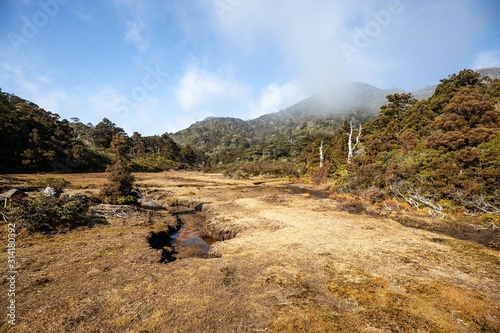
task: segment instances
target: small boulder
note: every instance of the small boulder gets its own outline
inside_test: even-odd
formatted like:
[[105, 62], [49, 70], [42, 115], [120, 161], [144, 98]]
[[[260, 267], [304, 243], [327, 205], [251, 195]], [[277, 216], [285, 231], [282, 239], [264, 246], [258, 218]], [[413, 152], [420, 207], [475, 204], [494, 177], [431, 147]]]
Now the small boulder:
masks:
[[74, 200], [82, 202], [86, 202], [90, 201], [90, 197], [88, 195], [84, 194], [77, 193], [75, 194], [66, 194], [62, 197], [66, 199]]
[[47, 187], [43, 190], [43, 194], [46, 196], [55, 197], [53, 198], [58, 198], [60, 195], [60, 193], [56, 191], [53, 187]]

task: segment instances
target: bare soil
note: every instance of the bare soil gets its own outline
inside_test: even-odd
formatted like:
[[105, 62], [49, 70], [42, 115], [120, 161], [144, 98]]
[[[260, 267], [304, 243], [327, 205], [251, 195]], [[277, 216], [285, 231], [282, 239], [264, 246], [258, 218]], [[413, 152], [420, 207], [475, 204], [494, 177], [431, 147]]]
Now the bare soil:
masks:
[[[0, 331], [25, 332], [379, 332], [500, 332], [500, 254], [497, 250], [423, 229], [404, 226], [388, 216], [371, 216], [338, 198], [326, 195], [324, 190], [309, 185], [269, 179], [231, 180], [216, 174], [166, 172], [136, 174], [137, 182], [144, 197], [156, 204], [156, 208], [124, 209], [115, 214], [115, 207], [95, 207], [103, 212], [110, 211], [105, 223], [79, 228], [63, 234], [47, 235], [30, 234], [17, 230], [16, 326], [7, 324], [7, 252], [1, 252], [2, 274]], [[207, 258], [189, 257], [162, 263], [162, 249], [153, 249], [148, 241], [152, 234], [168, 230], [179, 223], [174, 210], [180, 206], [200, 211], [205, 218], [201, 232], [219, 241], [212, 244]], [[105, 174], [61, 175], [72, 183], [67, 192], [95, 194], [105, 182]], [[47, 175], [3, 175], [4, 184], [20, 186]], [[1, 226], [2, 243], [7, 244], [5, 226]], [[425, 223], [431, 225], [434, 219], [428, 218]]]

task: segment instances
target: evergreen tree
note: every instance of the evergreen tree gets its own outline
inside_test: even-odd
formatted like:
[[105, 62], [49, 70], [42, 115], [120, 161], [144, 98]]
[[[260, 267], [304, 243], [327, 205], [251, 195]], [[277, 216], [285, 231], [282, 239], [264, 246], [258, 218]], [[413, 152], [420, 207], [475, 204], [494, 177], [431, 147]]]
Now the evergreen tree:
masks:
[[129, 150], [125, 135], [119, 134], [115, 134], [111, 142], [110, 152], [112, 156], [112, 163], [107, 167], [106, 171], [108, 174], [108, 184], [101, 190], [101, 196], [105, 202], [116, 204], [122, 204], [137, 203], [137, 196], [133, 189], [134, 181], [134, 177], [131, 172], [130, 161], [127, 154]]
[[94, 137], [95, 144], [101, 147], [109, 148], [113, 139], [114, 135], [119, 134], [125, 134], [125, 132], [122, 128], [115, 126], [117, 125], [105, 117], [104, 119], [95, 126]]

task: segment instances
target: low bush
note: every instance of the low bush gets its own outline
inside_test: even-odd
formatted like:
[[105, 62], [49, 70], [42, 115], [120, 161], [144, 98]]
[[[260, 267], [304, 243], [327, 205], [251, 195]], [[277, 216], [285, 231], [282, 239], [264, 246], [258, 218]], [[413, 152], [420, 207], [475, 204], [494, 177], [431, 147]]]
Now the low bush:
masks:
[[8, 213], [10, 221], [16, 223], [21, 227], [25, 228], [33, 232], [44, 232], [63, 231], [86, 223], [86, 214], [89, 207], [88, 203], [77, 200], [62, 198], [57, 198], [45, 196], [37, 196], [39, 197], [29, 198], [18, 204], [10, 208]]
[[104, 197], [99, 200], [107, 204], [129, 205], [137, 205], [138, 203], [138, 199], [137, 195], [130, 195], [126, 196]]
[[42, 179], [34, 181], [32, 184], [35, 186], [42, 187], [50, 187], [54, 188], [58, 193], [62, 192], [64, 188], [67, 188], [70, 184], [70, 182], [65, 179], [61, 177], [53, 178], [55, 177], [47, 177]]
[[329, 174], [329, 171], [327, 167], [324, 167], [316, 169], [310, 172], [310, 179], [312, 183], [318, 184], [323, 183], [327, 178]]

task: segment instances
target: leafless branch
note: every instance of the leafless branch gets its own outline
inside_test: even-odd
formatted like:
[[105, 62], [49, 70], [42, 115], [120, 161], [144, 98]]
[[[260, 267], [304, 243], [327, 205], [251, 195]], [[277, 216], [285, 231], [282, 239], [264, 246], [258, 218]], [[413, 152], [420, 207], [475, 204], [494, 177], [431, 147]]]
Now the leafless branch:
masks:
[[8, 219], [9, 220], [7, 216], [3, 213], [0, 212], [0, 213], [2, 216], [3, 220], [7, 223], [8, 223]]
[[496, 207], [491, 203], [484, 197], [483, 193], [480, 194], [472, 197], [471, 204], [482, 212], [484, 213], [491, 214], [500, 215], [500, 207]]
[[440, 218], [444, 218], [445, 214], [442, 211], [443, 207], [439, 205], [434, 204], [432, 201], [421, 194], [418, 188], [410, 187], [398, 184], [390, 186], [391, 191], [402, 198], [412, 206], [419, 210], [420, 203], [430, 208], [429, 215], [435, 216], [436, 215], [440, 215]]

